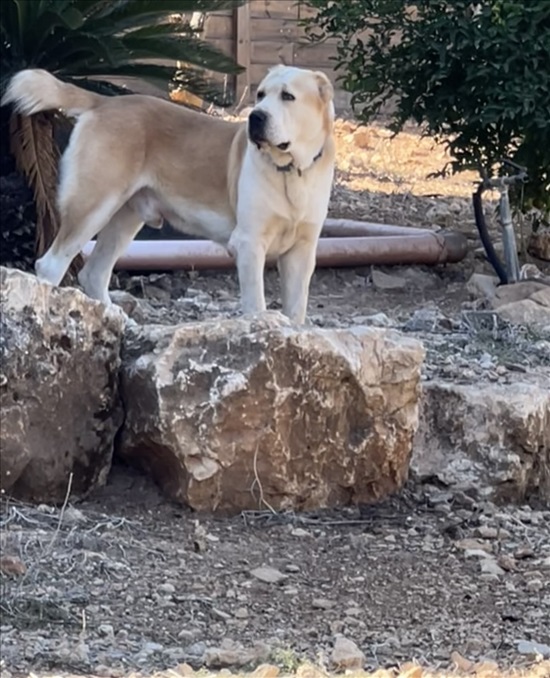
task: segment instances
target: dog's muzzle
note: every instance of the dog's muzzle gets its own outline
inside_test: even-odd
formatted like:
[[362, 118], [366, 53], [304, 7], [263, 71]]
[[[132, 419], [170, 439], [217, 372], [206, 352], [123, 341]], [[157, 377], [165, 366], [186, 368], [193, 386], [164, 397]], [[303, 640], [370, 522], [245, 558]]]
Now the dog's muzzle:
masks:
[[268, 114], [261, 110], [253, 110], [250, 114], [248, 120], [248, 134], [250, 139], [253, 143], [258, 144], [267, 141], [266, 136], [266, 131], [268, 119]]

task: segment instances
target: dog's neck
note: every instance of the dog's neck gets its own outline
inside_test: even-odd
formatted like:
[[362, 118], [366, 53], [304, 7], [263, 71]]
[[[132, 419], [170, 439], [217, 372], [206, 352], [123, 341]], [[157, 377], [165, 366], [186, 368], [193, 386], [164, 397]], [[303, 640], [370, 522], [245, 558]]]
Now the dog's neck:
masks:
[[259, 157], [263, 158], [263, 161], [268, 163], [275, 171], [285, 174], [295, 172], [298, 177], [300, 177], [312, 167], [324, 154], [326, 145], [326, 141], [325, 141], [318, 153], [312, 158], [307, 166], [302, 166], [296, 163], [296, 161], [290, 153], [286, 155], [292, 158], [289, 163], [281, 164], [269, 153], [258, 145], [250, 142], [257, 150]]
[[[281, 165], [275, 164], [275, 169], [279, 172], [287, 173], [295, 170], [299, 177], [303, 176], [302, 175], [304, 170], [296, 166], [293, 160], [287, 164]], [[324, 151], [324, 145], [319, 152], [314, 157], [310, 166], [314, 165], [322, 156]], [[310, 168], [305, 168], [306, 170]]]

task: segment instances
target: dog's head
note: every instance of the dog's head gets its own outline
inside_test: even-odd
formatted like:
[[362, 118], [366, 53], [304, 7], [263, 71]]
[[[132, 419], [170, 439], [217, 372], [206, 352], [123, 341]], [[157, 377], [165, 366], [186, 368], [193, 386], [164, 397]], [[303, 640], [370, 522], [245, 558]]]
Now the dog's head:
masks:
[[325, 142], [332, 131], [334, 119], [333, 86], [324, 72], [308, 70], [280, 65], [271, 69], [259, 85], [256, 103], [248, 118], [248, 135], [251, 142], [262, 151], [269, 153], [276, 164], [283, 165], [292, 162], [298, 167], [303, 169], [309, 166], [322, 149]]

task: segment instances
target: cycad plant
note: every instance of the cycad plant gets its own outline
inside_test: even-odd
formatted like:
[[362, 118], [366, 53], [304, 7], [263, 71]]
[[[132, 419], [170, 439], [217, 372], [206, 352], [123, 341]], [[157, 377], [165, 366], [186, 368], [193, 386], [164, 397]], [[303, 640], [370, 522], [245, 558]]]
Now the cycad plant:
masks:
[[[0, 92], [2, 96], [12, 75], [24, 68], [44, 68], [65, 81], [106, 94], [129, 93], [117, 81], [128, 78], [155, 84], [167, 91], [173, 88], [182, 89], [203, 100], [223, 106], [232, 103], [211, 77], [212, 73], [235, 74], [242, 70], [234, 60], [199, 38], [201, 30], [191, 25], [189, 18], [192, 12], [204, 13], [237, 8], [246, 0], [0, 0], [0, 57], [1, 63]], [[2, 153], [10, 153], [15, 160], [17, 168], [25, 177], [34, 194], [37, 220], [36, 235], [36, 255], [40, 256], [49, 246], [57, 231], [58, 219], [55, 204], [59, 150], [58, 142], [61, 119], [56, 112], [41, 113], [26, 119], [4, 108], [2, 112]]]

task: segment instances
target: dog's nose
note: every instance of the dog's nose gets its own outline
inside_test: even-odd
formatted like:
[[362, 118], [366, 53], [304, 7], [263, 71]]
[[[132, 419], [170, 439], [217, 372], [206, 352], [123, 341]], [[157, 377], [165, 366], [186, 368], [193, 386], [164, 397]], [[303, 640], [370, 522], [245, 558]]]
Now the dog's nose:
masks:
[[251, 139], [255, 141], [261, 141], [265, 139], [265, 129], [268, 117], [267, 113], [261, 110], [253, 110], [250, 114], [248, 119], [249, 133]]

